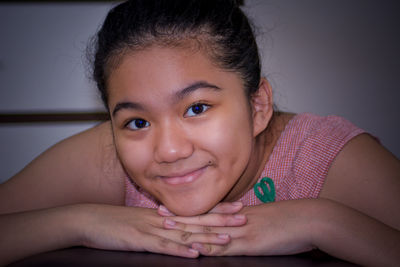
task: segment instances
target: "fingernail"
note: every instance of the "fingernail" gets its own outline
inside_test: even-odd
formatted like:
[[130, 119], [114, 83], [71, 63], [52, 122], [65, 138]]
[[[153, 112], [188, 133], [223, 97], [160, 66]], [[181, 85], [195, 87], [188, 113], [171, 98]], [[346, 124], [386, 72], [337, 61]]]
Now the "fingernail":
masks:
[[234, 215], [234, 218], [240, 220], [241, 220], [245, 219], [245, 215], [241, 214], [238, 214]]
[[196, 255], [200, 253], [196, 250], [191, 248], [189, 248], [188, 251], [192, 254], [196, 254]]
[[199, 243], [193, 243], [192, 246], [193, 249], [197, 251], [203, 249], [203, 246]]
[[241, 206], [242, 204], [242, 202], [238, 201], [234, 202], [233, 201], [232, 205], [237, 206]]
[[221, 239], [225, 240], [229, 239], [229, 235], [227, 234], [218, 234], [217, 237]]
[[160, 204], [159, 209], [164, 212], [169, 213], [168, 209], [164, 206], [162, 204], [161, 206]]
[[166, 224], [170, 226], [175, 226], [176, 224], [176, 222], [170, 219], [166, 218], [165, 221]]

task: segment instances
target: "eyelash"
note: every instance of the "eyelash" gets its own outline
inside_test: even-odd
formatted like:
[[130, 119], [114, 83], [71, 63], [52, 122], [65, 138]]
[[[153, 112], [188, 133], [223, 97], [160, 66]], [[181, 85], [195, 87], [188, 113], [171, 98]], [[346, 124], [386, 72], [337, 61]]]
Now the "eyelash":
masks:
[[[208, 110], [211, 106], [207, 104], [198, 102], [200, 103], [195, 103], [190, 106], [186, 111], [184, 115], [186, 117], [194, 117], [198, 115], [200, 115]], [[150, 126], [150, 123], [147, 121], [143, 119], [139, 118], [129, 120], [126, 124], [125, 122], [124, 127], [134, 131], [137, 131]], [[200, 112], [197, 114], [187, 116], [188, 113], [192, 108], [200, 106], [201, 106]], [[138, 126], [138, 124], [134, 124], [134, 125], [136, 128], [131, 127], [128, 125], [135, 122], [143, 124], [144, 122], [144, 126], [142, 127]]]
[[[150, 126], [150, 123], [149, 122], [145, 120], [140, 118], [137, 118], [135, 119], [130, 120], [126, 123], [125, 123], [124, 127], [134, 131], [137, 131], [149, 126]], [[129, 126], [132, 123], [136, 121], [138, 122], [141, 121], [145, 123], [145, 126], [143, 127], [139, 127], [135, 124], [136, 129], [133, 128]]]
[[[188, 117], [193, 117], [197, 115], [199, 115], [207, 111], [211, 106], [207, 104], [199, 102], [193, 104], [186, 110], [185, 115], [191, 110], [189, 109], [195, 108], [193, 107], [201, 106], [202, 108], [200, 112], [200, 113], [190, 116]], [[205, 110], [202, 109], [206, 108], [205, 109]]]

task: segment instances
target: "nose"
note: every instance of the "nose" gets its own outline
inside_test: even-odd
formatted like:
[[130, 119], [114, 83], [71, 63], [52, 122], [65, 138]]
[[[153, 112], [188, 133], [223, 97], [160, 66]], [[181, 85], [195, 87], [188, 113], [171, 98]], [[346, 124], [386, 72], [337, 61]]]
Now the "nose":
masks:
[[165, 123], [157, 129], [157, 133], [155, 135], [155, 148], [154, 153], [155, 161], [159, 163], [172, 163], [178, 161], [178, 160], [187, 158], [191, 156], [194, 150], [193, 144], [191, 141], [189, 134], [185, 130], [179, 123], [170, 121]]

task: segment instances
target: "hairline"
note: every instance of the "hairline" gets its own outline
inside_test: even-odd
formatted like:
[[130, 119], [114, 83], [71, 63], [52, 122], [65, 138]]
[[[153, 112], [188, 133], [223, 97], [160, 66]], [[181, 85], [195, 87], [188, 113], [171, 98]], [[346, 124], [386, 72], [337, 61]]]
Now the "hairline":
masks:
[[[106, 93], [108, 94], [108, 84], [109, 78], [113, 71], [120, 66], [127, 55], [142, 51], [150, 50], [154, 48], [177, 48], [190, 50], [195, 53], [199, 52], [203, 52], [213, 65], [221, 70], [235, 72], [240, 76], [244, 91], [247, 91], [244, 81], [244, 79], [239, 71], [225, 67], [222, 63], [218, 62], [218, 52], [211, 52], [219, 49], [218, 45], [214, 45], [215, 41], [210, 41], [210, 39], [214, 39], [217, 37], [211, 37], [207, 31], [196, 30], [198, 31], [191, 33], [183, 33], [177, 34], [173, 37], [165, 35], [156, 37], [150, 34], [149, 33], [139, 45], [130, 44], [125, 42], [120, 44], [120, 47], [114, 48], [110, 53], [104, 64], [104, 77]], [[183, 36], [185, 38], [179, 38]]]

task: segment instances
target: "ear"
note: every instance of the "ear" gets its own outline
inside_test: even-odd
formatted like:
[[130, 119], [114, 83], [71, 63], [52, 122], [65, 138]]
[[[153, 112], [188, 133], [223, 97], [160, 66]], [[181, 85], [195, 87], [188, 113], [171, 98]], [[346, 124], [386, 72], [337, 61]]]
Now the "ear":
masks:
[[268, 81], [264, 78], [262, 78], [259, 87], [257, 91], [251, 95], [251, 103], [253, 123], [253, 133], [254, 137], [261, 133], [262, 131], [266, 129], [272, 117], [273, 113], [273, 107], [272, 90], [271, 86]]

